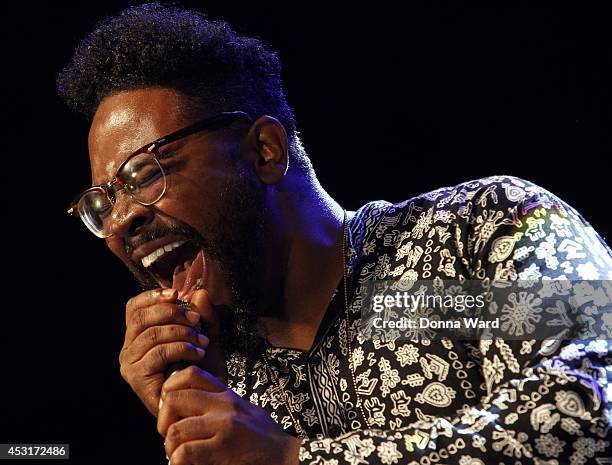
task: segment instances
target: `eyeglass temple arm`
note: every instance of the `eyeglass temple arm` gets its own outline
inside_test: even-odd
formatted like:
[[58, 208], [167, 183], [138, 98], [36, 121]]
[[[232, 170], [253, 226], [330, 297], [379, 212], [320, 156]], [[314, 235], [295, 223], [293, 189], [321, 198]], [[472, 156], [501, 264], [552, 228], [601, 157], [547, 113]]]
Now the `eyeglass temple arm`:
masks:
[[149, 150], [155, 149], [179, 139], [206, 129], [212, 129], [223, 126], [232, 120], [239, 118], [244, 118], [253, 123], [253, 119], [245, 112], [241, 111], [233, 111], [221, 113], [213, 117], [197, 122], [190, 126], [181, 129], [162, 138], [158, 139], [150, 145]]
[[77, 197], [77, 199], [73, 200], [69, 205], [66, 212], [67, 212], [68, 215], [73, 216], [78, 216], [78, 210], [77, 212], [78, 202], [78, 198], [80, 197]]

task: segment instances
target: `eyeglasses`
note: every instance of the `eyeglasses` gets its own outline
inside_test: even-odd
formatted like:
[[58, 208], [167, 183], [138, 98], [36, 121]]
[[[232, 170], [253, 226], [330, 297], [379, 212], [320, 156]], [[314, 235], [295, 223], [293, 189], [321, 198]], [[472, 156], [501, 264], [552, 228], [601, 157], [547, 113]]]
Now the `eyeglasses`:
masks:
[[160, 200], [166, 191], [167, 186], [166, 175], [159, 160], [159, 148], [193, 134], [206, 130], [214, 130], [228, 125], [238, 119], [243, 118], [252, 123], [252, 119], [247, 113], [240, 111], [220, 113], [195, 123], [156, 140], [142, 147], [131, 154], [118, 168], [114, 178], [105, 184], [94, 186], [81, 193], [70, 205], [67, 211], [69, 215], [78, 216], [92, 233], [101, 238], [106, 238], [113, 235], [109, 230], [110, 220], [117, 193], [124, 189], [134, 200], [143, 205], [151, 205]]

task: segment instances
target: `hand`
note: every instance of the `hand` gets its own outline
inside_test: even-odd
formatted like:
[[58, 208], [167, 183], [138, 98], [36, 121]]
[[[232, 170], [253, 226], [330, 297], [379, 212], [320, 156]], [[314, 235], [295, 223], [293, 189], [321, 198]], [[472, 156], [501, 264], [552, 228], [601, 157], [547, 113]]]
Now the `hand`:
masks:
[[205, 336], [197, 333], [193, 328], [201, 317], [196, 308], [186, 309], [176, 304], [178, 292], [173, 289], [159, 289], [144, 292], [128, 301], [126, 308], [126, 323], [127, 327], [123, 346], [119, 358], [121, 374], [151, 413], [157, 416], [162, 384], [165, 379], [164, 372], [171, 363], [182, 361], [193, 363], [199, 362], [204, 358], [205, 350], [210, 340]]
[[195, 366], [191, 366], [172, 375], [162, 386], [162, 405], [160, 409], [157, 424], [159, 433], [165, 438], [165, 449], [172, 465], [224, 465], [237, 464], [260, 465], [297, 465], [301, 440], [286, 433], [269, 415], [266, 411], [242, 398], [224, 385], [216, 378], [209, 373]]

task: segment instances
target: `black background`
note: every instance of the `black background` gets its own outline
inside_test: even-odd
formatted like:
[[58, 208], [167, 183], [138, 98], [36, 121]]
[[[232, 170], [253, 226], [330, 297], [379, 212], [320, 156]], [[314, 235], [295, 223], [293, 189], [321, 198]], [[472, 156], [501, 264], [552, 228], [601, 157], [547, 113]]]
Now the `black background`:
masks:
[[[296, 113], [302, 137], [323, 186], [346, 208], [355, 209], [372, 199], [399, 201], [438, 187], [492, 174], [511, 174], [526, 178], [556, 193], [580, 211], [604, 237], [610, 232], [609, 209], [612, 60], [607, 11], [586, 6], [523, 6], [484, 8], [429, 3], [427, 8], [414, 3], [408, 10], [378, 1], [364, 6], [284, 2], [210, 2], [183, 2], [207, 11], [211, 17], [226, 19], [243, 33], [260, 36], [281, 54], [288, 98]], [[127, 2], [82, 2], [82, 6], [55, 2], [41, 5], [14, 2], [4, 10], [3, 27], [2, 218], [5, 287], [3, 302], [0, 402], [0, 443], [21, 442], [71, 443], [72, 463], [164, 464], [162, 444], [152, 419], [120, 377], [117, 359], [123, 336], [123, 305], [138, 290], [128, 274], [99, 241], [63, 213], [67, 203], [90, 182], [86, 149], [87, 121], [65, 109], [55, 94], [55, 78], [80, 38], [104, 16], [117, 13]]]

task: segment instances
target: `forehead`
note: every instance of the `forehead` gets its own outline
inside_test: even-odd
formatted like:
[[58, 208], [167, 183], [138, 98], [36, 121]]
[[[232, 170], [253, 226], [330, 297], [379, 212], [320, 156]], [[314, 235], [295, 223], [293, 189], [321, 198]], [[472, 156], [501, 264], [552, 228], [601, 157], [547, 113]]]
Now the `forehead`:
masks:
[[184, 97], [175, 90], [164, 88], [148, 88], [121, 92], [105, 98], [100, 104], [93, 118], [89, 133], [88, 142], [93, 184], [100, 184], [109, 180], [113, 177], [119, 165], [133, 152], [148, 143], [181, 127], [183, 120], [182, 104]]

